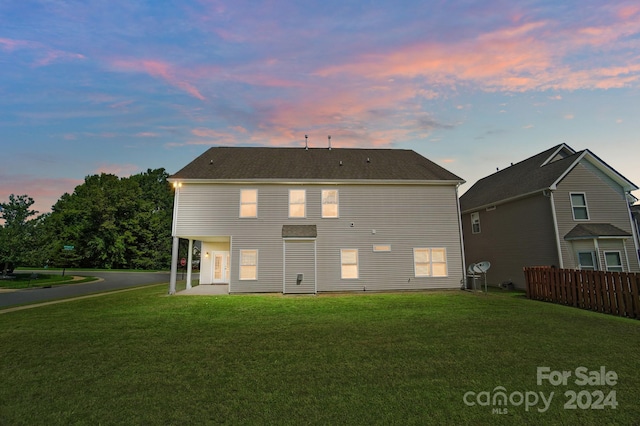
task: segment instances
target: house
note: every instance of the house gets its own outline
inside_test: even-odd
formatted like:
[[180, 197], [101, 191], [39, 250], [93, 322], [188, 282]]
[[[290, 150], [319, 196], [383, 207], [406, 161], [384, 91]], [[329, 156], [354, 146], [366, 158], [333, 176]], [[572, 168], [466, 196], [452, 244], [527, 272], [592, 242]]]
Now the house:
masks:
[[637, 253], [639, 241], [634, 233], [629, 208], [630, 192], [639, 188], [589, 150], [575, 151], [566, 144], [560, 144], [480, 180], [460, 197], [466, 262], [490, 261], [491, 265], [487, 278], [490, 284], [512, 283], [519, 288], [524, 288], [523, 267], [544, 265], [564, 268], [640, 272]]
[[[191, 247], [194, 241], [201, 241], [200, 284], [228, 284], [230, 293], [258, 292], [307, 293], [346, 291], [410, 290], [440, 288], [459, 288], [464, 277], [463, 252], [457, 189], [462, 179], [413, 151], [393, 149], [279, 148], [255, 147], [213, 147], [169, 178], [175, 189], [174, 216], [172, 234], [174, 238], [173, 265], [177, 263], [177, 238], [188, 239]], [[175, 291], [175, 265], [172, 272], [170, 293]], [[189, 270], [186, 284], [190, 286], [191, 277]]]

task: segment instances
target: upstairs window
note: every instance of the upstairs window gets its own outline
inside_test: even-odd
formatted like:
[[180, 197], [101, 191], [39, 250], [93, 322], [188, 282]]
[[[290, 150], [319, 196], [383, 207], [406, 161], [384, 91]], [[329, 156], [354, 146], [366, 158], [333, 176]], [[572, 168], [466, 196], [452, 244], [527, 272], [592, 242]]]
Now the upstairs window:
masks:
[[337, 218], [339, 210], [338, 207], [338, 190], [322, 190], [322, 218]]
[[446, 277], [447, 275], [446, 248], [414, 248], [414, 271], [416, 277]]
[[289, 218], [306, 218], [306, 190], [289, 190]]
[[257, 218], [257, 189], [242, 189], [240, 192], [240, 218]]
[[604, 254], [606, 266], [607, 271], [619, 272], [623, 272], [623, 267], [620, 252], [616, 251], [605, 251]]
[[586, 197], [585, 193], [571, 193], [570, 195], [573, 214], [574, 220], [589, 220], [588, 210], [587, 205]]
[[481, 232], [479, 212], [473, 212], [475, 213], [471, 213], [471, 218], [472, 232], [473, 234], [477, 234]]

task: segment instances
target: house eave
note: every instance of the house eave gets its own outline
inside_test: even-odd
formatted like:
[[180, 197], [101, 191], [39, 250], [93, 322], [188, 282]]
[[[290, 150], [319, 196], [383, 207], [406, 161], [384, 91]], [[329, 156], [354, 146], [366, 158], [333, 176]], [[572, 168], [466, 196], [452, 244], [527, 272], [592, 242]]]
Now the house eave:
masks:
[[525, 198], [535, 195], [539, 193], [545, 193], [543, 192], [550, 189], [548, 188], [543, 188], [537, 190], [504, 199], [494, 201], [463, 210], [460, 214], [465, 214], [485, 209], [489, 207], [498, 206]]
[[218, 184], [241, 185], [271, 184], [286, 185], [312, 184], [319, 185], [330, 185], [343, 184], [366, 185], [376, 184], [391, 185], [446, 185], [457, 186], [467, 182], [463, 180], [419, 180], [387, 179], [383, 180], [379, 179], [343, 179], [339, 180], [323, 179], [289, 179], [267, 178], [245, 179], [195, 179], [171, 177], [167, 179], [170, 183], [179, 182], [185, 184]]
[[587, 236], [573, 237], [565, 238], [566, 241], [587, 240], [592, 240], [611, 239], [618, 239], [625, 240], [631, 238], [631, 236], [611, 236], [601, 235], [599, 236]]

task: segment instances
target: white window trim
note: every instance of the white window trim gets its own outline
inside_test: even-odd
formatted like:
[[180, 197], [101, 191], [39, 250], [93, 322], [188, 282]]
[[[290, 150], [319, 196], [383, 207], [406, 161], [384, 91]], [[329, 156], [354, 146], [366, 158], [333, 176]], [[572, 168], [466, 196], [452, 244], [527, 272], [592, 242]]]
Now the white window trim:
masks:
[[[417, 278], [424, 277], [428, 277], [443, 278], [448, 277], [448, 268], [447, 251], [445, 247], [419, 247], [413, 249], [414, 276]], [[430, 274], [423, 274], [419, 275], [417, 272], [416, 252], [418, 250], [428, 250], [429, 256]], [[433, 257], [432, 250], [444, 250], [444, 262], [433, 262]], [[444, 263], [445, 269], [445, 275], [440, 275], [434, 276], [433, 271], [433, 267], [434, 263], [439, 264]]]
[[[585, 192], [570, 192], [569, 195], [569, 199], [570, 201], [573, 220], [578, 221], [589, 221], [590, 219], [587, 197]], [[579, 208], [583, 208], [586, 210], [586, 214], [587, 218], [585, 219], [579, 219], [575, 217], [575, 207]], [[582, 195], [584, 199], [584, 206], [574, 206], [572, 196], [574, 195]]]
[[[339, 189], [322, 189], [321, 192], [321, 217], [324, 218], [329, 218], [331, 219], [340, 217]], [[335, 191], [336, 193], [336, 216], [325, 216], [324, 211], [324, 192], [327, 191]], [[329, 204], [334, 204], [332, 203], [326, 203]]]
[[[340, 271], [340, 275], [342, 280], [355, 280], [359, 279], [359, 254], [358, 249], [348, 248], [344, 248], [346, 249], [340, 249], [340, 261], [341, 259], [340, 267], [341, 265]], [[345, 278], [343, 275], [343, 266], [345, 266], [343, 259], [343, 252], [345, 251], [355, 251], [356, 259], [356, 264], [355, 262], [356, 270], [356, 277], [349, 278]], [[348, 264], [345, 265], [352, 265], [354, 264], [348, 263]]]
[[[246, 188], [240, 190], [240, 199], [239, 214], [239, 218], [249, 218], [249, 219], [258, 217], [258, 189]], [[255, 203], [243, 203], [242, 200], [242, 192], [244, 191], [255, 191], [256, 196], [256, 200]], [[246, 216], [242, 215], [242, 209], [243, 205], [253, 205], [251, 204], [255, 204], [256, 208], [256, 212], [255, 216]]]
[[[481, 233], [480, 217], [479, 212], [472, 212], [470, 216], [471, 220], [471, 224], [472, 234], [477, 234]], [[474, 221], [474, 217], [478, 219], [477, 220], [478, 229], [476, 232], [474, 225], [476, 224]]]
[[[306, 189], [289, 189], [288, 210], [288, 215], [289, 218], [298, 219], [303, 219], [307, 217], [307, 193]], [[297, 203], [294, 205], [298, 205], [302, 204], [304, 207], [304, 215], [302, 216], [291, 216], [291, 192], [294, 191], [303, 191], [304, 193], [304, 203]]]
[[[615, 272], [623, 272], [625, 271], [623, 258], [621, 251], [617, 250], [605, 250], [607, 251], [603, 251], [603, 254], [605, 266], [606, 271]], [[620, 261], [620, 265], [610, 265], [617, 268], [620, 267], [622, 271], [610, 270], [610, 266], [608, 262], [607, 261], [607, 254], [609, 253], [617, 253]]]
[[[239, 253], [239, 269], [238, 267], [239, 279], [241, 281], [257, 281], [258, 279], [258, 259], [259, 251], [256, 249], [248, 249], [244, 250], [240, 250]], [[242, 255], [244, 251], [248, 251], [255, 252], [255, 278], [242, 278], [242, 267], [245, 266], [254, 266], [254, 265], [243, 265], [242, 262]]]
[[391, 252], [391, 245], [387, 244], [375, 244], [374, 246], [373, 244], [372, 251], [375, 252]]

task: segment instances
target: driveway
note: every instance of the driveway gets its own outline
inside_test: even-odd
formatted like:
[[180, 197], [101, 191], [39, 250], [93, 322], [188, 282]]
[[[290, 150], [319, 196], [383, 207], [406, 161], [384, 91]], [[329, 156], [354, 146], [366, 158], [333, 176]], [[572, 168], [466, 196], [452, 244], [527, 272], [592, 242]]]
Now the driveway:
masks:
[[[142, 272], [98, 271], [71, 271], [73, 275], [95, 276], [101, 279], [95, 282], [79, 284], [74, 284], [55, 286], [51, 288], [32, 288], [0, 293], [0, 308], [21, 304], [41, 302], [57, 299], [81, 296], [94, 293], [105, 292], [152, 284], [167, 283], [167, 290], [168, 292], [169, 272]], [[40, 269], [37, 273], [44, 273]], [[58, 271], [50, 273], [61, 273]]]

